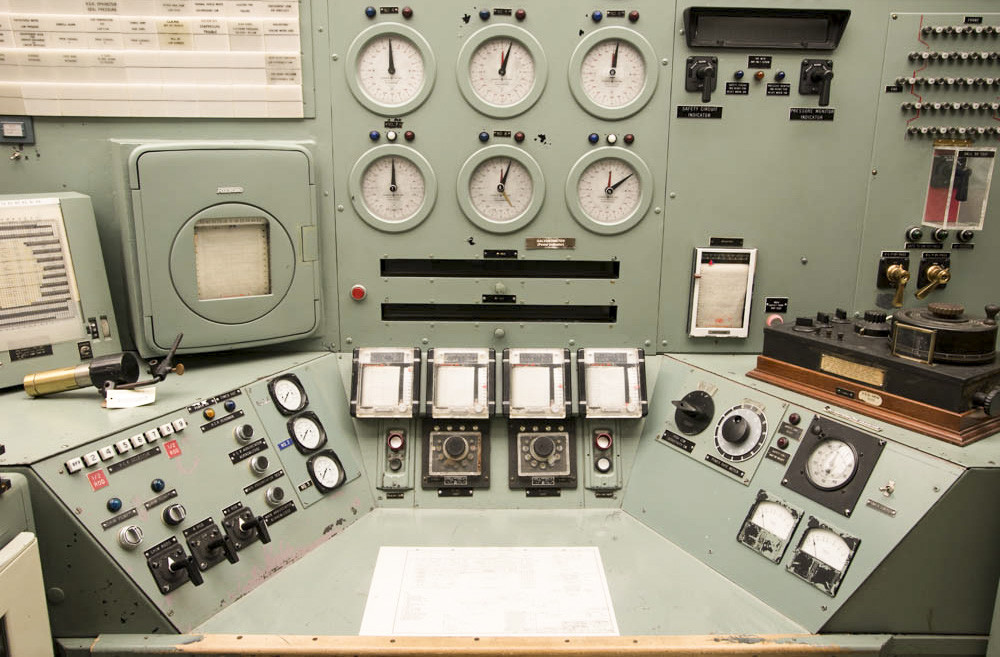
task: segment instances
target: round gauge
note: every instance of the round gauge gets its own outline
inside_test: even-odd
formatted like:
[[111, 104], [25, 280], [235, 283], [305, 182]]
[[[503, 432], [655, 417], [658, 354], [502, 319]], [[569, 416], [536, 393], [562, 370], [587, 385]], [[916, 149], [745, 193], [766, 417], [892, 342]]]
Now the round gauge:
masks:
[[831, 438], [819, 442], [808, 456], [806, 461], [805, 474], [810, 483], [823, 490], [835, 490], [843, 487], [849, 483], [854, 476], [858, 468], [858, 456], [853, 446], [839, 439]]
[[371, 149], [356, 162], [350, 176], [351, 199], [356, 210], [367, 223], [383, 231], [398, 232], [410, 229], [425, 219], [433, 205], [436, 194], [435, 178], [428, 162], [414, 150], [404, 146], [388, 145]]
[[767, 434], [767, 425], [765, 416], [757, 407], [750, 404], [743, 404], [732, 408], [723, 413], [715, 428], [715, 441], [718, 452], [729, 461], [740, 462], [745, 461], [755, 456], [763, 445]]
[[385, 114], [400, 115], [415, 109], [427, 98], [433, 84], [435, 70], [434, 57], [429, 45], [417, 32], [408, 27], [394, 23], [386, 23], [371, 27], [361, 33], [350, 46], [347, 56], [347, 79], [352, 92], [358, 101], [374, 112]]
[[658, 75], [655, 56], [652, 47], [639, 33], [625, 27], [608, 27], [596, 31], [581, 40], [571, 57], [569, 70], [571, 91], [579, 104], [589, 113], [602, 118], [617, 119], [629, 116], [643, 107], [653, 95]]
[[490, 116], [501, 118], [511, 117], [521, 113], [533, 105], [541, 95], [546, 79], [546, 66], [544, 53], [538, 41], [529, 33], [521, 28], [507, 25], [493, 25], [478, 31], [469, 38], [463, 46], [458, 56], [457, 71], [459, 86], [467, 101], [479, 111]]
[[346, 475], [340, 460], [332, 450], [327, 450], [316, 453], [307, 460], [307, 470], [313, 482], [321, 492], [329, 492], [343, 484], [346, 479]]
[[268, 390], [271, 397], [280, 412], [285, 415], [293, 414], [303, 409], [308, 403], [308, 398], [301, 383], [295, 375], [289, 374], [271, 380], [268, 384]]
[[750, 522], [786, 542], [789, 540], [798, 522], [798, 514], [782, 504], [769, 500], [761, 500], [756, 506], [750, 518]]
[[842, 573], [846, 570], [852, 555], [853, 549], [840, 535], [825, 527], [814, 527], [806, 530], [798, 549], [838, 571]]
[[520, 229], [532, 221], [540, 209], [544, 199], [544, 179], [541, 168], [527, 153], [515, 147], [499, 145], [482, 149], [471, 156], [463, 165], [458, 176], [458, 199], [463, 211], [472, 222], [481, 228], [494, 233], [508, 233]]
[[621, 148], [606, 147], [593, 150], [576, 162], [570, 172], [566, 185], [567, 204], [575, 219], [586, 228], [596, 233], [609, 234], [624, 232], [640, 221], [648, 209], [652, 196], [652, 182], [649, 169], [639, 157]]
[[325, 444], [327, 438], [323, 427], [319, 419], [314, 413], [306, 412], [291, 418], [287, 424], [287, 429], [297, 448], [302, 454], [314, 451]]

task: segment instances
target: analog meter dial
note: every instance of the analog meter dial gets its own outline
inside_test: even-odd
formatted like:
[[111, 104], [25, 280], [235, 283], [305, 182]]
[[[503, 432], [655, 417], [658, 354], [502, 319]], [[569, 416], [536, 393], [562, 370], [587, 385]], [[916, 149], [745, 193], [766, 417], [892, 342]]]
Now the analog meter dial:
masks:
[[387, 23], [369, 28], [360, 34], [349, 48], [347, 59], [349, 85], [356, 98], [372, 111], [384, 114], [403, 114], [419, 106], [426, 98], [433, 84], [434, 72], [434, 57], [429, 45], [417, 32], [403, 25]]
[[302, 453], [312, 452], [324, 445], [327, 439], [324, 429], [318, 417], [310, 412], [305, 412], [290, 419], [287, 424], [288, 431], [298, 450]]
[[316, 453], [307, 460], [307, 470], [311, 479], [319, 491], [324, 493], [334, 490], [343, 484], [346, 479], [345, 471], [337, 455], [331, 450], [326, 450]]
[[627, 28], [609, 27], [594, 31], [579, 43], [571, 58], [570, 65], [570, 86], [576, 100], [590, 113], [603, 118], [614, 119], [626, 117], [641, 109], [650, 99], [655, 88], [657, 73], [654, 53], [651, 46], [641, 35]]
[[805, 475], [813, 485], [823, 490], [834, 490], [842, 488], [849, 483], [856, 473], [858, 466], [858, 457], [854, 447], [845, 441], [831, 438], [818, 443], [806, 459]]
[[546, 77], [546, 66], [544, 53], [540, 45], [529, 32], [515, 26], [495, 25], [479, 30], [465, 43], [459, 54], [457, 74], [460, 88], [467, 101], [484, 114], [501, 118], [514, 116], [528, 109], [540, 96]]
[[356, 162], [350, 178], [351, 196], [354, 207], [365, 221], [378, 229], [390, 232], [399, 232], [413, 227], [425, 218], [432, 207], [436, 193], [436, 183], [430, 166], [420, 154], [407, 147], [390, 145], [372, 149]]
[[801, 512], [772, 497], [764, 490], [758, 492], [756, 502], [747, 515], [737, 537], [738, 541], [776, 563], [780, 561], [801, 517]]
[[795, 550], [791, 561], [786, 567], [788, 571], [809, 583], [830, 597], [836, 596], [854, 556], [860, 545], [860, 539], [836, 530], [811, 515], [807, 522], [807, 527]]
[[285, 415], [290, 415], [303, 409], [308, 403], [308, 398], [302, 385], [298, 378], [291, 373], [271, 380], [268, 384], [268, 391], [279, 412]]
[[800, 551], [820, 561], [834, 569], [841, 572], [845, 571], [853, 552], [851, 547], [842, 536], [825, 527], [814, 527], [806, 530], [799, 547]]
[[457, 193], [460, 205], [469, 219], [478, 226], [491, 232], [500, 233], [512, 232], [528, 224], [537, 214], [544, 198], [544, 178], [540, 167], [535, 160], [522, 150], [503, 145], [487, 147], [477, 152], [466, 161], [459, 173]]
[[630, 152], [623, 149], [610, 147], [593, 151], [576, 163], [570, 173], [567, 183], [567, 200], [574, 218], [586, 228], [599, 233], [618, 233], [629, 229], [643, 217], [651, 201], [651, 178], [648, 168], [642, 160]]

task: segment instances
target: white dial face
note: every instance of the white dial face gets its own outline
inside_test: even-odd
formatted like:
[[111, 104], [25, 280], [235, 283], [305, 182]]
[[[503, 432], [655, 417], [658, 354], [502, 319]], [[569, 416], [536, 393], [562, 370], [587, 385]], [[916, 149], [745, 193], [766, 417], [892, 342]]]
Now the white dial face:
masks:
[[628, 42], [618, 39], [610, 39], [597, 44], [589, 50], [582, 60], [580, 72], [581, 87], [588, 98], [601, 107], [611, 109], [621, 108], [634, 101], [642, 92], [646, 83], [646, 64], [641, 52]]
[[304, 450], [315, 450], [323, 443], [323, 430], [312, 417], [304, 416], [293, 419], [292, 428], [292, 433], [293, 437]]
[[415, 98], [421, 90], [425, 80], [424, 63], [420, 50], [409, 40], [399, 35], [384, 34], [373, 38], [360, 50], [357, 59], [357, 80], [360, 87], [372, 100], [385, 105], [401, 105]]
[[303, 407], [303, 397], [301, 388], [293, 381], [289, 379], [279, 379], [274, 382], [272, 387], [274, 398], [277, 404], [286, 410], [290, 411], [294, 411]]
[[811, 483], [824, 490], [831, 490], [839, 488], [847, 484], [855, 474], [857, 467], [857, 455], [852, 446], [843, 441], [835, 439], [828, 439], [819, 443], [809, 455], [806, 464], [806, 475]]
[[371, 214], [383, 221], [391, 223], [403, 222], [414, 216], [423, 204], [426, 192], [424, 178], [418, 167], [408, 159], [398, 156], [384, 156], [372, 162], [364, 172], [361, 182], [362, 199]]
[[776, 536], [787, 543], [795, 528], [798, 519], [791, 510], [780, 504], [766, 499], [758, 503], [751, 518], [752, 523]]
[[324, 453], [320, 453], [311, 460], [310, 465], [311, 473], [315, 481], [320, 488], [327, 490], [331, 490], [339, 484], [343, 476], [343, 472], [340, 466], [336, 460], [330, 456]]
[[605, 225], [614, 225], [626, 221], [633, 213], [639, 205], [641, 194], [640, 180], [634, 169], [625, 161], [615, 158], [604, 158], [593, 163], [584, 170], [579, 179], [577, 189], [579, 203], [582, 211], [594, 222]]
[[807, 531], [803, 538], [800, 550], [840, 572], [844, 572], [851, 556], [851, 549], [841, 536], [826, 528], [812, 528]]
[[477, 166], [469, 181], [469, 196], [475, 210], [488, 221], [496, 223], [505, 223], [518, 219], [528, 208], [533, 198], [533, 179], [524, 165], [510, 157], [494, 157], [486, 160]]
[[494, 38], [486, 41], [478, 47], [472, 55], [469, 65], [469, 78], [472, 89], [477, 96], [485, 102], [498, 107], [507, 107], [517, 104], [526, 98], [533, 89], [536, 78], [535, 63], [529, 51], [518, 41], [508, 38]]

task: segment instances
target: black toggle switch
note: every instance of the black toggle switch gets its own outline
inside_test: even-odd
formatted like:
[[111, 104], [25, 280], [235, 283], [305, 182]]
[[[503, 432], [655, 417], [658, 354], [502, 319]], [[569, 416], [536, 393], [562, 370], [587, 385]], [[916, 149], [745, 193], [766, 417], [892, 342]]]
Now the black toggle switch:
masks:
[[832, 69], [833, 64], [832, 60], [818, 59], [804, 59], [802, 62], [799, 87], [799, 94], [804, 95], [819, 95], [819, 106], [824, 107], [829, 105], [832, 80], [834, 76]]
[[232, 565], [239, 561], [239, 556], [232, 540], [227, 534], [223, 534], [216, 539], [212, 541], [206, 546], [208, 551], [212, 552], [218, 549], [222, 549], [226, 558]]
[[693, 92], [701, 91], [701, 102], [710, 103], [712, 92], [716, 89], [718, 74], [718, 62], [717, 57], [711, 56], [703, 57], [689, 57], [687, 61], [685, 87], [686, 91]]

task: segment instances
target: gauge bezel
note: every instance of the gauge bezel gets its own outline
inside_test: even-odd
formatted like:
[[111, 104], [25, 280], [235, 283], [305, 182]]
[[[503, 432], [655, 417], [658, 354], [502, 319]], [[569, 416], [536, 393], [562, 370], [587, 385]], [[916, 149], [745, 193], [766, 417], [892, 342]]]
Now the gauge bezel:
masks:
[[[292, 439], [296, 447], [301, 454], [310, 454], [317, 451], [325, 445], [327, 441], [327, 435], [322, 423], [316, 414], [310, 411], [306, 411], [297, 414], [289, 418], [286, 425], [289, 435]], [[316, 446], [311, 448], [303, 445], [297, 436], [295, 430], [295, 424], [304, 419], [313, 422], [319, 431], [320, 437]]]
[[[544, 51], [539, 41], [528, 30], [512, 25], [497, 24], [485, 27], [472, 34], [465, 42], [459, 52], [456, 64], [456, 71], [458, 86], [463, 96], [470, 105], [478, 111], [493, 118], [509, 118], [519, 115], [534, 105], [543, 93], [547, 81], [548, 67]], [[509, 106], [498, 106], [484, 100], [474, 91], [469, 73], [469, 67], [474, 54], [487, 40], [507, 38], [516, 41], [528, 51], [534, 61], [535, 79], [532, 89], [523, 99]]]
[[[503, 234], [514, 232], [526, 226], [536, 217], [544, 202], [545, 194], [545, 183], [542, 169], [535, 159], [522, 149], [505, 145], [493, 145], [476, 151], [463, 163], [457, 178], [457, 198], [459, 205], [466, 216], [473, 224], [489, 232]], [[508, 222], [495, 222], [486, 217], [477, 210], [472, 202], [469, 187], [472, 177], [478, 167], [488, 160], [496, 157], [509, 158], [516, 161], [526, 169], [532, 180], [532, 197], [528, 206], [521, 215]]]
[[[629, 28], [617, 26], [609, 26], [594, 31], [583, 37], [571, 55], [568, 71], [570, 89], [577, 103], [588, 113], [602, 119], [621, 119], [631, 116], [643, 108], [652, 97], [656, 89], [659, 73], [655, 51], [650, 43], [639, 33]], [[602, 42], [615, 39], [627, 42], [638, 51], [644, 60], [646, 68], [646, 77], [643, 89], [637, 97], [623, 106], [611, 108], [600, 105], [592, 100], [583, 88], [581, 77], [583, 60], [590, 51]]]
[[[567, 177], [565, 192], [566, 202], [572, 216], [582, 226], [592, 232], [604, 235], [620, 234], [630, 229], [645, 217], [652, 200], [654, 182], [649, 168], [640, 156], [621, 147], [609, 146], [595, 149], [585, 154], [574, 163]], [[615, 224], [605, 224], [592, 219], [582, 208], [577, 191], [580, 178], [589, 165], [603, 159], [619, 159], [631, 166], [638, 176], [640, 187], [640, 196], [638, 204], [632, 213], [623, 220]]]
[[[416, 109], [427, 99], [433, 88], [436, 75], [436, 61], [431, 46], [418, 31], [394, 21], [372, 26], [361, 32], [350, 45], [345, 60], [345, 75], [349, 87], [356, 100], [368, 109], [379, 114], [389, 116], [398, 116], [406, 114]], [[380, 102], [370, 97], [363, 89], [358, 79], [357, 72], [358, 57], [371, 40], [386, 35], [397, 35], [410, 41], [419, 51], [423, 59], [424, 77], [423, 85], [414, 97], [403, 103], [391, 105]]]
[[[339, 458], [333, 450], [328, 449], [313, 453], [306, 462], [306, 468], [312, 482], [319, 491], [326, 493], [334, 490], [340, 487], [345, 483], [347, 478], [345, 468]], [[331, 487], [325, 485], [320, 482], [314, 471], [316, 461], [323, 458], [328, 458], [336, 463], [339, 470], [340, 475], [336, 484]]]
[[[820, 441], [813, 445], [806, 457], [804, 467], [804, 473], [809, 483], [821, 490], [828, 491], [833, 491], [841, 489], [848, 485], [857, 474], [859, 466], [859, 455], [856, 447], [849, 442], [836, 438], [828, 438], [828, 439]], [[853, 463], [850, 474], [845, 478], [834, 485], [828, 486], [822, 485], [814, 479], [810, 469], [810, 465], [813, 457], [817, 451], [833, 442], [841, 443], [846, 446], [850, 451], [853, 457]]]
[[[280, 413], [287, 416], [296, 414], [303, 410], [308, 405], [309, 401], [305, 389], [303, 385], [296, 375], [292, 374], [284, 374], [269, 380], [267, 386], [268, 392], [273, 402]], [[287, 408], [278, 398], [274, 388], [279, 381], [288, 381], [297, 387], [300, 393], [302, 401], [301, 405], [295, 408]]]
[[[372, 227], [385, 232], [403, 232], [418, 226], [430, 213], [436, 200], [437, 190], [436, 176], [429, 162], [417, 151], [409, 147], [398, 145], [381, 145], [366, 151], [354, 164], [349, 177], [349, 188], [353, 207], [363, 220]], [[384, 220], [370, 210], [364, 202], [362, 191], [362, 179], [368, 168], [379, 159], [394, 156], [407, 160], [417, 167], [424, 179], [424, 199], [414, 214], [406, 220], [396, 222]]]

